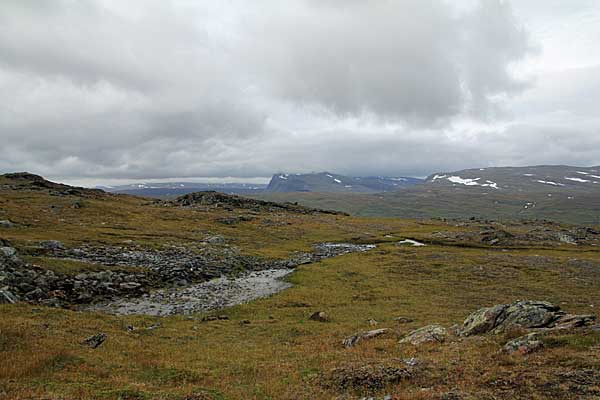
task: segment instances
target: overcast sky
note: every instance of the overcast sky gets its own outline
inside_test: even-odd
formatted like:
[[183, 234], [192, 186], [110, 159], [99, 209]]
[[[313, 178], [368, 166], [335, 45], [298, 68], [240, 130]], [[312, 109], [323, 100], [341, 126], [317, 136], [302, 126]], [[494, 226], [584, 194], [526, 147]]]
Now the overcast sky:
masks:
[[58, 0], [54, 1], [2, 0], [0, 4], [0, 171], [29, 171], [55, 179], [79, 184], [114, 183], [116, 179], [139, 181], [153, 178], [226, 177], [267, 177], [276, 172], [330, 171], [350, 175], [427, 175], [436, 171], [489, 166], [544, 164], [600, 165], [600, 8], [597, 0], [394, 0], [186, 1]]

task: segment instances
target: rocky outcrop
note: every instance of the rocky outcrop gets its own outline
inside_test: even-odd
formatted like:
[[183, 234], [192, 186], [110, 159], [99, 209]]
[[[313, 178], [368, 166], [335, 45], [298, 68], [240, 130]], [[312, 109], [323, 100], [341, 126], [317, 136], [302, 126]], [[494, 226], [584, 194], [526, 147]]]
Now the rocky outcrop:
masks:
[[111, 195], [99, 189], [91, 189], [66, 185], [49, 181], [40, 176], [25, 172], [19, 172], [0, 175], [0, 176], [10, 183], [1, 184], [0, 189], [5, 189], [21, 191], [45, 191], [54, 196], [74, 196], [92, 198], [108, 196]]
[[[147, 274], [141, 273], [130, 273], [123, 271], [106, 271], [82, 273], [75, 275], [62, 274], [25, 263], [19, 258], [15, 249], [3, 240], [0, 252], [0, 302], [13, 303], [19, 300], [30, 301], [48, 305], [59, 306], [75, 303], [88, 303], [99, 297], [106, 298], [128, 295], [139, 295], [153, 285]], [[58, 249], [56, 243], [52, 242], [51, 248]]]
[[400, 339], [400, 343], [409, 343], [415, 345], [419, 345], [425, 343], [440, 343], [445, 341], [448, 335], [447, 330], [443, 327], [439, 325], [429, 325], [422, 328], [415, 330], [411, 332], [401, 340]]
[[496, 305], [492, 307], [479, 309], [467, 317], [460, 331], [460, 335], [467, 336], [481, 334], [489, 332], [496, 333], [501, 333], [511, 328], [517, 328], [532, 329], [543, 328], [566, 329], [586, 325], [595, 320], [595, 316], [591, 315], [571, 315], [567, 314], [558, 307], [550, 303], [543, 301], [522, 300], [509, 304]]
[[[180, 247], [171, 247], [160, 250], [144, 248], [133, 245], [127, 247], [83, 245], [77, 248], [68, 248], [63, 243], [52, 240], [40, 242], [36, 248], [30, 250], [33, 255], [66, 259], [119, 268], [115, 270], [90, 271], [72, 275], [59, 273], [30, 264], [23, 263], [17, 255], [17, 251], [5, 241], [0, 241], [0, 285], [2, 302], [29, 301], [54, 306], [121, 301], [130, 298], [148, 296], [151, 289], [168, 288], [168, 292], [153, 291], [154, 297], [144, 297], [146, 302], [163, 304], [171, 299], [179, 305], [173, 307], [166, 305], [169, 313], [197, 310], [201, 305], [181, 306], [181, 296], [196, 294], [194, 287], [204, 293], [204, 289], [195, 287], [199, 284], [227, 276], [234, 277], [244, 273], [263, 272], [279, 276], [279, 271], [284, 275], [296, 266], [355, 251], [366, 251], [373, 246], [363, 245], [327, 243], [315, 246], [314, 253], [298, 253], [286, 259], [277, 260], [241, 255], [234, 248], [225, 246], [225, 237], [213, 236], [196, 248]], [[224, 297], [208, 302], [212, 308], [229, 304]], [[190, 293], [178, 291], [182, 287], [190, 288]], [[214, 296], [210, 293], [205, 293], [211, 300]]]
[[320, 213], [338, 215], [347, 215], [349, 214], [337, 211], [317, 209], [302, 206], [295, 203], [279, 203], [259, 200], [211, 191], [201, 191], [183, 195], [172, 201], [161, 203], [164, 205], [187, 207], [202, 207], [221, 208], [226, 210], [243, 209], [252, 210], [260, 212], [273, 212], [282, 211], [303, 214], [309, 214]]

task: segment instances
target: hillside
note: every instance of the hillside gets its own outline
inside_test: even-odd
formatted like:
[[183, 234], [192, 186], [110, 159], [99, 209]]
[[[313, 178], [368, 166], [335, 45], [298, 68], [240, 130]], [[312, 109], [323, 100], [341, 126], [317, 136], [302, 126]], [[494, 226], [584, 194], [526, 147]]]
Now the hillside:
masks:
[[409, 177], [351, 177], [326, 172], [305, 174], [275, 174], [264, 192], [309, 192], [332, 193], [367, 193], [391, 191], [421, 183], [421, 179]]
[[518, 223], [486, 220], [440, 221], [355, 217], [289, 204], [276, 204], [211, 192], [199, 192], [166, 201], [58, 185], [31, 174], [0, 175], [0, 399], [162, 399], [185, 400], [260, 399], [360, 399], [368, 395], [378, 399], [593, 399], [598, 397], [600, 332], [594, 314], [600, 301], [600, 231], [591, 228], [547, 222]]
[[249, 194], [263, 191], [267, 185], [263, 184], [231, 183], [209, 183], [187, 182], [160, 182], [158, 183], [137, 183], [125, 185], [111, 186], [101, 186], [98, 188], [112, 193], [129, 194], [138, 196], [160, 198], [166, 199], [173, 198], [190, 193], [201, 191], [214, 191], [233, 194]]
[[277, 193], [256, 195], [255, 197], [277, 201], [295, 201], [313, 207], [321, 207], [345, 211], [355, 215], [387, 217], [422, 218], [442, 217], [447, 218], [467, 218], [472, 216], [486, 218], [519, 219], [549, 219], [562, 222], [600, 225], [600, 182], [599, 167], [534, 166], [530, 167], [512, 167], [473, 169], [450, 172], [440, 172], [430, 175], [424, 183], [392, 192], [376, 194], [294, 193]]

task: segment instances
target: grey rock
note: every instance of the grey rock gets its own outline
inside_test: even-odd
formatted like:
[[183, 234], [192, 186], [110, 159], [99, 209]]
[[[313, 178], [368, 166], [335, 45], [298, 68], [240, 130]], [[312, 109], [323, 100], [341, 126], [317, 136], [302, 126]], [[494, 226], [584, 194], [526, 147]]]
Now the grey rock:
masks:
[[497, 334], [514, 327], [528, 329], [548, 328], [549, 329], [568, 329], [589, 324], [596, 319], [594, 315], [571, 315], [567, 314], [558, 307], [550, 303], [543, 301], [537, 301], [523, 300], [509, 304], [497, 305], [492, 307], [479, 309], [467, 317], [460, 332], [461, 336], [467, 336], [481, 334], [489, 332]]
[[400, 343], [410, 343], [414, 345], [419, 345], [425, 343], [431, 343], [433, 342], [440, 343], [445, 341], [447, 337], [447, 330], [443, 327], [439, 325], [429, 325], [413, 331], [411, 332], [400, 341]]
[[0, 289], [0, 304], [13, 304], [19, 301], [19, 299], [17, 296], [10, 292], [8, 287], [5, 287]]
[[85, 339], [81, 342], [82, 345], [95, 349], [101, 345], [107, 339], [107, 335], [103, 333], [100, 333], [93, 335]]
[[508, 353], [513, 353], [518, 352], [522, 354], [528, 354], [537, 350], [543, 347], [543, 342], [539, 338], [539, 333], [531, 333], [524, 336], [511, 340], [504, 345], [503, 350]]
[[46, 240], [48, 241], [43, 241], [39, 243], [40, 247], [46, 250], [61, 250], [65, 248], [63, 243], [59, 241], [55, 240]]
[[0, 220], [0, 228], [12, 228], [16, 225], [14, 223], [8, 220]]
[[2, 246], [4, 247], [0, 247], [0, 257], [1, 257], [5, 259], [12, 260], [14, 261], [18, 259], [17, 254], [17, 250], [12, 247], [6, 246]]
[[329, 316], [324, 312], [320, 311], [319, 311], [312, 313], [309, 317], [309, 319], [313, 321], [324, 322], [329, 322], [330, 320]]
[[404, 324], [413, 322], [413, 319], [406, 317], [397, 317], [393, 319], [399, 324]]
[[489, 308], [483, 308], [476, 311], [469, 315], [463, 324], [463, 328], [461, 330], [461, 335], [466, 336], [481, 334], [488, 332], [495, 328], [502, 320], [505, 311], [508, 305], [497, 305]]
[[565, 314], [556, 321], [552, 327], [552, 329], [557, 330], [568, 330], [584, 326], [590, 325], [596, 320], [596, 316], [591, 314], [583, 315], [577, 315]]
[[134, 290], [140, 288], [142, 285], [140, 283], [136, 282], [125, 282], [119, 284], [119, 288], [126, 290]]
[[371, 339], [385, 334], [389, 332], [390, 329], [382, 328], [379, 329], [363, 332], [349, 337], [343, 340], [342, 344], [347, 348], [355, 346], [359, 341]]
[[213, 235], [215, 236], [210, 236], [205, 239], [206, 242], [212, 244], [223, 244], [225, 243], [225, 239], [224, 236], [220, 235]]

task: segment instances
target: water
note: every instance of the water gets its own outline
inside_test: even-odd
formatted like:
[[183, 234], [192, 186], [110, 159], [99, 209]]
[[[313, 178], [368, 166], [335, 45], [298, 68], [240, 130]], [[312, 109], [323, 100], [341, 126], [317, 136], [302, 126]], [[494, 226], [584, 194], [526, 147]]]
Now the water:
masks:
[[224, 277], [183, 288], [172, 288], [158, 290], [135, 299], [121, 299], [113, 302], [96, 304], [88, 307], [87, 310], [94, 311], [102, 311], [118, 315], [126, 315], [139, 314], [161, 316], [176, 314], [187, 314], [210, 311], [248, 302], [260, 298], [269, 296], [290, 287], [290, 284], [281, 279], [293, 271], [292, 269], [270, 269], [261, 271], [252, 272], [233, 278]]

